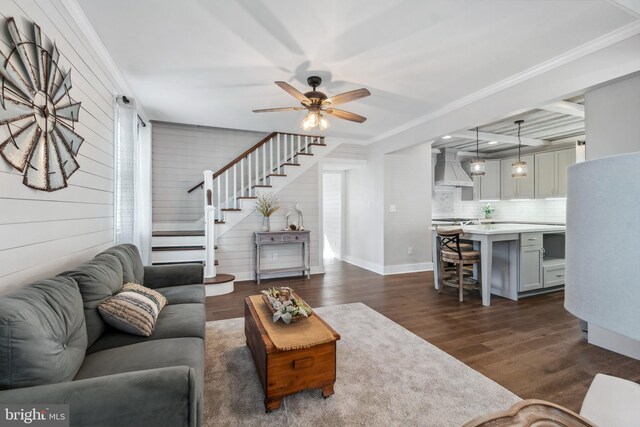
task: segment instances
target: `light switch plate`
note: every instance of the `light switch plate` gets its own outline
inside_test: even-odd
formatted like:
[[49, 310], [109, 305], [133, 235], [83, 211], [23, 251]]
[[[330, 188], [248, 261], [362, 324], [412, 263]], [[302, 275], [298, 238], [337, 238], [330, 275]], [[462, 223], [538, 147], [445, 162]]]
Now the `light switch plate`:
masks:
[[389, 212], [391, 213], [395, 213], [397, 210], [396, 205], [393, 204], [389, 206]]

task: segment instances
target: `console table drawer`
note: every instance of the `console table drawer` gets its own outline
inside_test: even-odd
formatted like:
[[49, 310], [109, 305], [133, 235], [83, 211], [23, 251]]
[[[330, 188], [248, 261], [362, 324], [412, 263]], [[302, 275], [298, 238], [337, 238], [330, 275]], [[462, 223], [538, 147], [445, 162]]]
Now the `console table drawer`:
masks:
[[304, 242], [308, 241], [308, 238], [309, 234], [307, 233], [301, 234], [303, 233], [293, 233], [289, 234], [284, 234], [282, 239], [286, 242]]
[[285, 241], [284, 236], [285, 235], [279, 234], [260, 234], [259, 239], [260, 243], [281, 243]]

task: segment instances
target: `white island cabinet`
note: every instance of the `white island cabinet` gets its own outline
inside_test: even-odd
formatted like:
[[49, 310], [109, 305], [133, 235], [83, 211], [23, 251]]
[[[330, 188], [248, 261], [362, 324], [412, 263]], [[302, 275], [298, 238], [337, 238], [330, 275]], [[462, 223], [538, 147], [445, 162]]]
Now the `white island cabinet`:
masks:
[[[482, 303], [486, 306], [490, 305], [491, 293], [514, 300], [532, 293], [556, 289], [565, 283], [558, 276], [563, 273], [564, 239], [565, 226], [522, 224], [486, 224], [461, 226], [463, 233], [462, 239], [473, 241], [475, 247], [481, 251], [481, 259], [479, 277], [481, 284]], [[432, 239], [434, 259], [434, 276], [435, 288], [439, 287], [439, 263], [437, 262], [439, 254], [439, 240], [436, 229], [432, 228]], [[554, 277], [545, 278], [546, 271]]]

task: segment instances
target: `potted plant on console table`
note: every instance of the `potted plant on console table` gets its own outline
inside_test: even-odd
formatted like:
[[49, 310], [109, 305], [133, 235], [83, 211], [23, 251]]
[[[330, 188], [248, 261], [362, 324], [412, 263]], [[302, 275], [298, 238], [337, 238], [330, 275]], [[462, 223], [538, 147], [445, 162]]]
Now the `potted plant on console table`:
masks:
[[263, 215], [263, 222], [262, 231], [269, 232], [270, 230], [270, 216], [278, 210], [280, 206], [277, 197], [272, 193], [268, 193], [264, 194], [258, 194], [256, 204], [256, 211]]

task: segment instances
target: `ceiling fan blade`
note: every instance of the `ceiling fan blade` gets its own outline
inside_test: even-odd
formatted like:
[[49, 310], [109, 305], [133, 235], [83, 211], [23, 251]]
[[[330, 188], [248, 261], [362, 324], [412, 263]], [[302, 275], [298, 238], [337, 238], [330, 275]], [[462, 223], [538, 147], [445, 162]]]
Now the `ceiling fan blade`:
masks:
[[336, 95], [322, 102], [323, 105], [337, 105], [357, 100], [371, 95], [369, 91], [365, 88], [355, 90]]
[[252, 110], [254, 113], [271, 112], [294, 111], [297, 111], [306, 109], [303, 107], [284, 107], [280, 108], [274, 108], [262, 109]]
[[287, 83], [282, 81], [276, 81], [275, 84], [277, 85], [295, 98], [299, 101], [305, 105], [310, 105], [311, 101], [302, 93]]
[[328, 114], [338, 118], [355, 122], [362, 123], [368, 119], [363, 116], [357, 114], [342, 110], [336, 109], [328, 109], [324, 111]]

